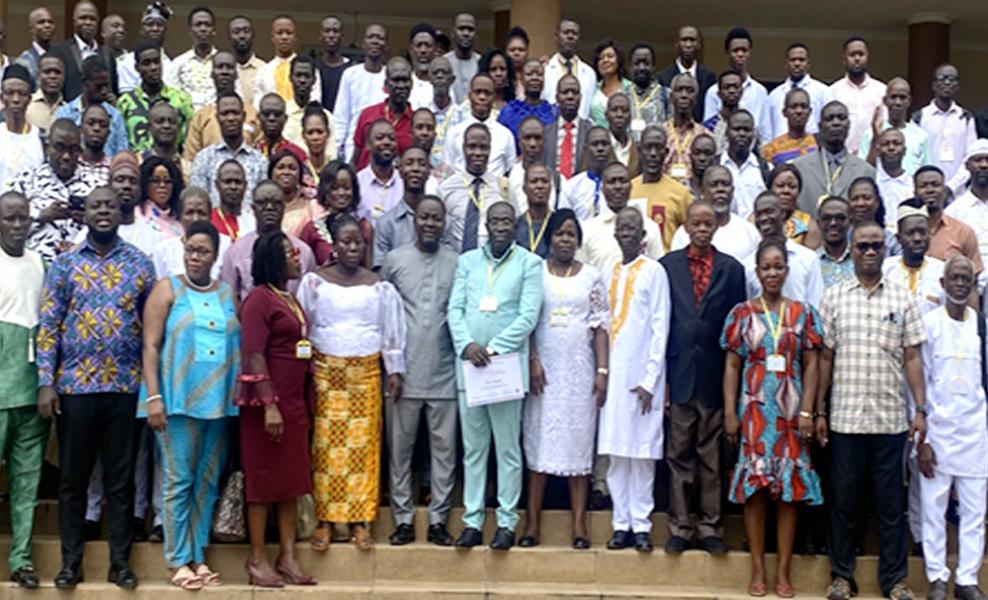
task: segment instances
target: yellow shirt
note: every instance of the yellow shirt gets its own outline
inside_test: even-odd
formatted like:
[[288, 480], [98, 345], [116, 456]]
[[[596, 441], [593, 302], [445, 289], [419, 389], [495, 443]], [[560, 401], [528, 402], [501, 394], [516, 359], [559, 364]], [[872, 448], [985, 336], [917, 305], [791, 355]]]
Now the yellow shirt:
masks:
[[687, 209], [693, 198], [688, 188], [676, 181], [668, 175], [663, 175], [658, 182], [647, 184], [643, 182], [643, 176], [639, 175], [631, 181], [630, 199], [645, 198], [647, 203], [648, 216], [661, 228], [665, 252], [669, 251], [673, 236], [678, 227], [685, 224]]

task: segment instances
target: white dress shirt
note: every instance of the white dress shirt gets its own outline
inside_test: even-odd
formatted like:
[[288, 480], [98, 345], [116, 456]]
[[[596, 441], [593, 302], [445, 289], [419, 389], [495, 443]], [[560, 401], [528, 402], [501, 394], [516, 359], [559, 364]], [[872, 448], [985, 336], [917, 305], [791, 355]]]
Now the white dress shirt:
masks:
[[[447, 231], [450, 238], [451, 245], [458, 253], [462, 251], [465, 223], [469, 202], [475, 201], [472, 197], [472, 186], [475, 176], [459, 169], [447, 178], [439, 185], [438, 194], [447, 209]], [[479, 213], [477, 249], [487, 243], [488, 239], [486, 216], [490, 206], [499, 201], [508, 200], [503, 194], [502, 179], [488, 171], [479, 177], [483, 180], [477, 200], [479, 204]]]
[[[911, 177], [920, 167], [931, 163], [929, 151], [929, 135], [926, 130], [913, 122], [907, 121], [904, 127], [899, 130], [905, 138], [905, 153], [903, 157], [902, 166]], [[873, 135], [870, 125], [863, 135], [858, 153], [859, 157], [866, 160], [869, 153]], [[891, 127], [888, 121], [884, 121], [880, 131], [883, 131]]]
[[588, 170], [576, 174], [568, 180], [563, 180], [559, 201], [558, 208], [569, 208], [574, 211], [581, 224], [599, 215], [606, 203], [601, 192], [601, 177], [594, 178]]
[[344, 70], [339, 82], [339, 89], [333, 111], [337, 140], [344, 157], [352, 156], [354, 149], [353, 139], [358, 119], [362, 110], [368, 106], [383, 102], [388, 97], [384, 88], [386, 76], [384, 67], [377, 73], [368, 72], [363, 66], [357, 65]]
[[443, 162], [449, 167], [456, 170], [465, 170], [466, 166], [463, 150], [464, 138], [467, 129], [474, 123], [482, 123], [486, 125], [491, 135], [491, 147], [486, 170], [499, 176], [507, 174], [516, 159], [516, 149], [514, 137], [510, 130], [498, 123], [493, 115], [489, 116], [485, 121], [480, 121], [471, 112], [464, 120], [448, 130], [444, 143]]
[[[769, 112], [769, 101], [767, 88], [748, 74], [742, 85], [742, 95], [738, 106], [747, 110], [753, 115], [759, 140], [773, 140], [771, 118]], [[708, 88], [704, 102], [704, 122], [720, 113], [721, 101], [718, 95], [719, 86], [715, 84]]]
[[732, 203], [732, 211], [744, 219], [748, 218], [754, 211], [754, 203], [758, 195], [767, 189], [765, 184], [757, 157], [754, 152], [749, 152], [745, 162], [739, 166], [730, 157], [726, 151], [721, 155], [720, 164], [728, 169], [731, 173], [734, 184], [734, 195]]
[[887, 228], [893, 231], [897, 231], [897, 210], [900, 203], [914, 196], [914, 186], [911, 174], [905, 170], [897, 177], [890, 176], [883, 168], [879, 159], [876, 163], [876, 181], [885, 210]]
[[[755, 226], [749, 221], [731, 213], [728, 223], [717, 228], [712, 239], [712, 245], [719, 251], [731, 256], [740, 262], [755, 252], [761, 240], [760, 234]], [[686, 247], [689, 243], [689, 236], [684, 227], [680, 225], [674, 234], [670, 247], [671, 251], [678, 250]]]
[[39, 128], [25, 124], [26, 132], [22, 133], [11, 133], [5, 124], [0, 124], [0, 193], [4, 193], [12, 186], [16, 176], [21, 172], [33, 169], [45, 162], [45, 157]]
[[847, 148], [854, 153], [858, 152], [865, 132], [870, 129], [874, 116], [874, 112], [877, 107], [882, 106], [886, 90], [886, 84], [866, 74], [861, 86], [852, 83], [847, 75], [831, 84], [830, 89], [833, 99], [840, 101], [847, 106], [850, 120], [850, 127], [846, 143]]
[[944, 214], [965, 223], [973, 229], [977, 237], [979, 249], [983, 264], [988, 265], [988, 231], [988, 202], [977, 198], [972, 192], [968, 191], [956, 199], [944, 209]]
[[[593, 266], [603, 274], [613, 274], [614, 266], [622, 262], [623, 254], [615, 237], [615, 227], [617, 215], [604, 205], [600, 215], [588, 221], [583, 224], [583, 243], [576, 254], [578, 259]], [[642, 253], [648, 257], [654, 259], [660, 258], [664, 253], [662, 234], [657, 224], [646, 216], [643, 220], [645, 237], [642, 243]]]
[[[575, 53], [571, 59], [573, 73], [579, 81], [581, 98], [578, 116], [584, 119], [590, 119], [592, 98], [597, 84], [597, 77], [592, 67], [581, 60]], [[565, 60], [558, 52], [550, 58], [548, 63], [545, 67], [544, 84], [542, 92], [542, 98], [555, 105], [558, 81], [567, 73], [564, 64]]]
[[955, 102], [945, 111], [940, 110], [932, 100], [928, 105], [920, 110], [920, 126], [929, 134], [929, 160], [943, 171], [945, 183], [956, 193], [961, 189], [969, 175], [963, 167], [963, 159], [970, 144], [977, 139], [974, 118]]
[[[298, 55], [294, 53], [288, 57], [283, 57], [275, 56], [262, 67], [257, 74], [254, 82], [253, 99], [254, 107], [259, 108], [260, 101], [267, 93], [277, 93], [276, 84], [275, 73], [278, 67], [286, 62], [290, 63]], [[310, 102], [321, 103], [322, 87], [320, 77], [320, 72], [318, 68], [315, 69], [315, 80], [310, 95]], [[293, 97], [283, 98], [287, 104], [292, 101]]]
[[788, 121], [782, 112], [785, 105], [785, 97], [791, 89], [798, 88], [806, 91], [810, 99], [811, 114], [806, 125], [806, 132], [811, 133], [817, 133], [820, 115], [824, 105], [832, 99], [832, 95], [828, 86], [820, 81], [815, 79], [809, 75], [805, 75], [801, 80], [795, 81], [789, 78], [773, 89], [769, 96], [769, 113], [772, 130], [772, 140], [788, 133]]
[[[816, 252], [797, 243], [787, 239], [786, 246], [788, 261], [788, 275], [785, 281], [782, 292], [785, 297], [809, 304], [815, 308], [819, 307], [825, 288], [819, 259]], [[751, 253], [741, 262], [745, 269], [746, 286], [749, 299], [755, 298], [761, 294], [762, 288], [756, 273], [755, 253]]]
[[412, 87], [408, 101], [413, 110], [417, 110], [421, 108], [429, 108], [434, 99], [434, 87], [428, 79], [421, 79], [413, 73], [412, 80]]

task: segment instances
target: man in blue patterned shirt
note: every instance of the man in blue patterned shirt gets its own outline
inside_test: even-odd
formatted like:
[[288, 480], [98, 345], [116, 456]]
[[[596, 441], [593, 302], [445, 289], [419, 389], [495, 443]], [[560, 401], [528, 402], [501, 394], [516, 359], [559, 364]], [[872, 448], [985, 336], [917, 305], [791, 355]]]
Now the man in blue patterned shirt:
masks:
[[57, 256], [45, 280], [37, 344], [39, 410], [44, 417], [55, 416], [60, 450], [61, 473], [59, 505], [59, 522], [63, 565], [54, 582], [58, 589], [72, 589], [82, 578], [83, 536], [88, 480], [97, 456], [101, 456], [107, 500], [110, 566], [107, 580], [129, 590], [137, 586], [137, 578], [128, 565], [131, 541], [130, 506], [132, 495], [133, 445], [137, 397], [141, 373], [141, 312], [155, 280], [152, 261], [135, 247], [117, 237], [122, 212], [116, 192], [110, 187], [98, 187], [85, 198], [84, 217], [90, 233], [81, 245]]

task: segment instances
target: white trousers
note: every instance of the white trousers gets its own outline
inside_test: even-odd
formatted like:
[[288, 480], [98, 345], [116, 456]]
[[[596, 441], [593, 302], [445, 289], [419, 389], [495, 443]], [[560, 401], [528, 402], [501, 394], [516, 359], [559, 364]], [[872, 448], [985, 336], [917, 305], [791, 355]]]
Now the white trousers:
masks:
[[907, 519], [912, 540], [915, 543], [922, 544], [923, 538], [923, 520], [922, 491], [923, 483], [925, 479], [920, 472], [918, 466], [916, 456], [910, 453], [907, 463], [909, 479], [908, 488], [908, 504]]
[[654, 507], [654, 482], [656, 463], [655, 459], [637, 459], [610, 455], [607, 476], [607, 482], [613, 504], [612, 527], [614, 531], [632, 531], [636, 533], [650, 533], [652, 526], [650, 516]]
[[[145, 426], [140, 435], [134, 466], [134, 517], [143, 519], [147, 516], [148, 500], [148, 461], [154, 459], [154, 464], [152, 490], [153, 526], [161, 526], [162, 496], [162, 475], [161, 462], [155, 450], [153, 434], [150, 428]], [[97, 460], [91, 476], [87, 494], [87, 504], [86, 521], [101, 521], [103, 491], [103, 473], [101, 461]]]
[[954, 477], [934, 469], [934, 477], [922, 479], [923, 543], [925, 566], [928, 581], [940, 580], [946, 582], [950, 579], [950, 571], [946, 563], [947, 537], [945, 517], [952, 485], [957, 494], [959, 522], [959, 558], [955, 584], [960, 585], [976, 585], [984, 551], [986, 500], [988, 496], [988, 478]]

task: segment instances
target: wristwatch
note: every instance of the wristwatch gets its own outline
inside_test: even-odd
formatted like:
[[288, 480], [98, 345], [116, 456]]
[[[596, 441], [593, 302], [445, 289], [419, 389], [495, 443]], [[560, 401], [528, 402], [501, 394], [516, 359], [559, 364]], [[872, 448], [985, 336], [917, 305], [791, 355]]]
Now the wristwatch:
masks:
[[606, 376], [610, 373], [607, 367], [599, 367], [595, 370], [597, 374]]
[[922, 404], [916, 404], [915, 409], [917, 414], [921, 414], [925, 417], [928, 413], [926, 404]]
[[813, 414], [811, 412], [807, 411], [800, 411], [798, 415], [800, 418], [804, 418], [809, 419], [813, 418]]
[[491, 346], [487, 346], [485, 349], [486, 353], [490, 356], [492, 356], [496, 354], [496, 352]]

